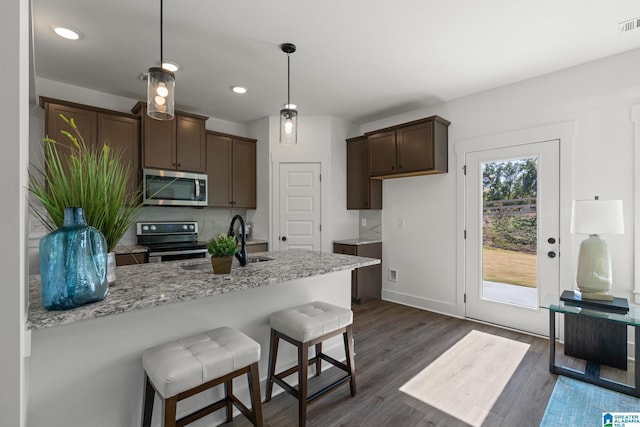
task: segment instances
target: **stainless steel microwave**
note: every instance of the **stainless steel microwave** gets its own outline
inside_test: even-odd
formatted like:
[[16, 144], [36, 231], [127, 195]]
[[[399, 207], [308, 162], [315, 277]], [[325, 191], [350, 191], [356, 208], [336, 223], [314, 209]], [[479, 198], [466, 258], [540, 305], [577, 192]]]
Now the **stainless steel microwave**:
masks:
[[143, 169], [143, 204], [148, 205], [189, 206], [207, 206], [207, 175], [195, 173], [164, 170], [150, 169]]

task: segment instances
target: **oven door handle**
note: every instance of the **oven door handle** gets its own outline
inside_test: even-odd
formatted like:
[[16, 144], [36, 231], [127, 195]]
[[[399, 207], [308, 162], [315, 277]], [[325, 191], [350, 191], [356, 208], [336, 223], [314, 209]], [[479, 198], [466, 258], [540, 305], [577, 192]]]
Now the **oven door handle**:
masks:
[[206, 253], [209, 251], [206, 249], [194, 249], [190, 250], [183, 250], [171, 251], [155, 252], [151, 252], [147, 255], [150, 257], [158, 257], [174, 255], [191, 254], [197, 254]]

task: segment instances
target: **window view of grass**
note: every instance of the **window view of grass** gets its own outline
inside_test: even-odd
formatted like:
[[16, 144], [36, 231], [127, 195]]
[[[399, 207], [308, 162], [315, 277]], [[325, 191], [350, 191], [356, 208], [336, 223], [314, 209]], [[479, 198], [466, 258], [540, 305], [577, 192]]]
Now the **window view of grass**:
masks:
[[515, 160], [485, 163], [482, 167], [483, 179], [483, 280], [506, 284], [530, 287], [536, 287], [537, 217], [536, 213], [537, 189], [537, 157]]
[[536, 256], [532, 254], [507, 250], [483, 247], [483, 280], [529, 287], [536, 287]]

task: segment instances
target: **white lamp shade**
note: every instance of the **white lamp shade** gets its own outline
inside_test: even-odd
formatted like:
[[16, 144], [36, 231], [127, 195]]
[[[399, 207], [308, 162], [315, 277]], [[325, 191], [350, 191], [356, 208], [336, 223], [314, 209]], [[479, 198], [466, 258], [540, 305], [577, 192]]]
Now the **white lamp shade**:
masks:
[[624, 234], [623, 207], [622, 200], [574, 200], [572, 210], [571, 233], [597, 235], [604, 234]]

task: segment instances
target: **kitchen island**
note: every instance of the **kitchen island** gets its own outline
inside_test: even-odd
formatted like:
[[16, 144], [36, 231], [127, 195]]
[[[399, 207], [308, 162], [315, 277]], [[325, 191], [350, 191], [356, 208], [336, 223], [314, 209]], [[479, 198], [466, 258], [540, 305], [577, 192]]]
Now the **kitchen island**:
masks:
[[[116, 283], [104, 301], [61, 312], [43, 310], [40, 300], [39, 276], [30, 277], [30, 305], [27, 323], [31, 334], [31, 353], [27, 361], [29, 382], [28, 405], [28, 425], [32, 427], [83, 425], [126, 426], [139, 425], [143, 386], [142, 351], [148, 347], [224, 325], [236, 327], [261, 344], [260, 374], [264, 391], [269, 343], [268, 316], [273, 312], [319, 299], [344, 307], [350, 306], [350, 282], [352, 269], [378, 263], [375, 259], [317, 252], [288, 251], [250, 254], [272, 259], [239, 267], [236, 262], [230, 275], [213, 275], [210, 269], [193, 267], [209, 260], [178, 261], [117, 267]], [[282, 346], [278, 361], [284, 366], [293, 365], [296, 355], [293, 347]], [[210, 392], [185, 401], [181, 412], [200, 406], [214, 395]], [[326, 344], [326, 349], [334, 349], [336, 358], [343, 359], [340, 336]], [[246, 382], [238, 381], [236, 387], [241, 397], [246, 396]], [[211, 416], [192, 425], [211, 425]]]

